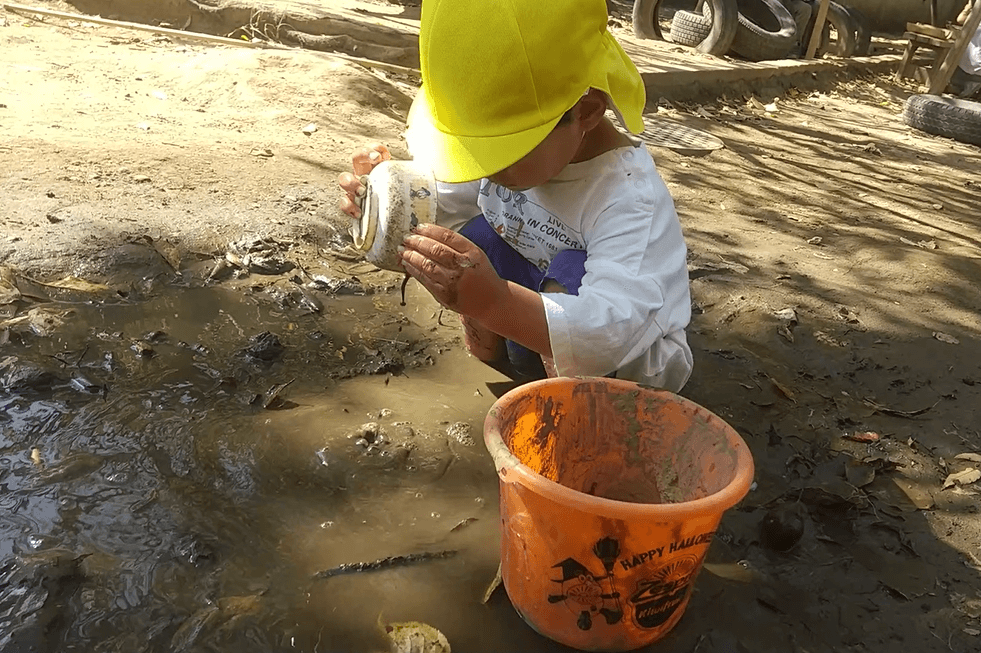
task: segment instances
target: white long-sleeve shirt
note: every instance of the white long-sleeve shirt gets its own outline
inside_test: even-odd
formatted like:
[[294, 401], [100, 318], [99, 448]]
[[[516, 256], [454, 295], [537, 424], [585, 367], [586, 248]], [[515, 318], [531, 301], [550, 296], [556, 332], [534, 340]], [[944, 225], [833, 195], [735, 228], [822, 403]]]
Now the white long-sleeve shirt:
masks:
[[542, 293], [556, 371], [562, 376], [602, 376], [616, 371], [618, 377], [678, 392], [687, 383], [694, 361], [684, 333], [692, 314], [684, 239], [673, 201], [645, 146], [637, 144], [612, 150], [588, 161], [569, 164], [558, 176], [542, 186], [516, 193], [485, 179], [465, 184], [438, 184], [439, 224], [456, 230], [479, 212], [512, 247], [543, 271], [558, 251], [571, 249], [586, 250], [585, 274], [577, 295]]
[[967, 47], [959, 63], [959, 67], [969, 74], [977, 75], [981, 75], [981, 27], [979, 27], [969, 42]]

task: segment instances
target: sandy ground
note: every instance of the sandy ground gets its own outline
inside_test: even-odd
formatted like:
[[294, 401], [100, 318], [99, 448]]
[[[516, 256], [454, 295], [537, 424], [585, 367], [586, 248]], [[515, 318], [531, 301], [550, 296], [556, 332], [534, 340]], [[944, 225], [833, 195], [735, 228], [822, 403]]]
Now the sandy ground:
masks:
[[[690, 331], [697, 369], [684, 394], [725, 418], [747, 438], [757, 462], [757, 487], [725, 521], [709, 556], [719, 573], [703, 574], [686, 618], [663, 650], [964, 651], [977, 649], [981, 627], [978, 490], [973, 484], [942, 489], [948, 474], [979, 466], [956, 455], [981, 452], [978, 418], [981, 348], [981, 226], [977, 212], [979, 149], [909, 131], [898, 118], [909, 89], [865, 79], [826, 93], [794, 93], [757, 102], [735, 99], [699, 106], [652, 106], [649, 120], [673, 120], [721, 138], [727, 147], [700, 157], [660, 148], [651, 150], [676, 200], [688, 241], [695, 313]], [[248, 235], [275, 239], [302, 266], [383, 289], [393, 289], [398, 279], [335, 256], [342, 224], [334, 181], [355, 146], [378, 140], [404, 156], [399, 131], [413, 91], [409, 83], [320, 54], [211, 47], [85, 24], [34, 21], [0, 12], [0, 181], [3, 199], [0, 262], [42, 281], [74, 275], [126, 291], [146, 282], [201, 284], [229, 243]], [[768, 510], [781, 506], [803, 515], [804, 539], [787, 554], [766, 549], [759, 527]], [[475, 366], [445, 363], [445, 379], [461, 374], [461, 406], [473, 401]], [[417, 292], [418, 312], [435, 317], [438, 308]], [[878, 436], [871, 444], [847, 439], [869, 430]], [[727, 572], [737, 560], [748, 574]]]

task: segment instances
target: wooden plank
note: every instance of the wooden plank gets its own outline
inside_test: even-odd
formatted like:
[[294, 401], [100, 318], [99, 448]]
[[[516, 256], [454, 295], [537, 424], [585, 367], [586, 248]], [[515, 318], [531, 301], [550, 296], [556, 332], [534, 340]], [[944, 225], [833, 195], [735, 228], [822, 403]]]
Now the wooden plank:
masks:
[[908, 32], [904, 34], [904, 38], [910, 41], [913, 41], [920, 45], [927, 46], [932, 48], [946, 50], [952, 47], [954, 42], [950, 40], [944, 40], [921, 34]]
[[975, 0], [971, 11], [964, 25], [961, 29], [953, 45], [949, 51], [937, 75], [932, 75], [928, 94], [940, 95], [947, 87], [957, 65], [965, 52], [970, 41], [981, 24], [981, 0]]
[[947, 39], [951, 37], [951, 34], [948, 30], [930, 25], [919, 23], [907, 23], [907, 32], [925, 35], [940, 39]]
[[809, 43], [804, 59], [809, 59], [813, 58], [820, 44], [821, 36], [827, 15], [830, 0], [820, 0], [820, 4], [817, 13]]

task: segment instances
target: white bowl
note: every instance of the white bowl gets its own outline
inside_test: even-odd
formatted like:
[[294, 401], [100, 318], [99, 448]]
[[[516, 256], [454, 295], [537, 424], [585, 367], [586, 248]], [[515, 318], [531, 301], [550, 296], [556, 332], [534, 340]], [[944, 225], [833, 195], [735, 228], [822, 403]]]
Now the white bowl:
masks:
[[367, 191], [361, 201], [362, 218], [352, 220], [351, 233], [356, 249], [364, 254], [366, 260], [381, 268], [396, 271], [403, 271], [397, 249], [406, 235], [418, 224], [435, 221], [437, 202], [436, 181], [431, 171], [412, 161], [384, 161], [376, 166], [367, 177], [361, 177]]

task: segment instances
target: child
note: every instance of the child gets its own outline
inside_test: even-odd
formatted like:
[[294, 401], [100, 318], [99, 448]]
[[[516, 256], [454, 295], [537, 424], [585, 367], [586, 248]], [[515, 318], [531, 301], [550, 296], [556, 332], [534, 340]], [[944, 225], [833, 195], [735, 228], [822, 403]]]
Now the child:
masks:
[[[402, 264], [442, 305], [462, 315], [468, 349], [477, 357], [514, 378], [544, 378], [543, 360], [561, 376], [614, 376], [678, 392], [687, 381], [693, 364], [684, 332], [691, 314], [684, 239], [672, 200], [644, 145], [620, 132], [605, 115], [610, 108], [631, 133], [643, 132], [644, 85], [639, 73], [607, 29], [606, 0], [424, 0], [421, 19], [420, 49], [423, 84], [410, 110], [406, 137], [412, 157], [432, 168], [438, 181], [440, 211], [436, 225], [421, 225], [403, 242]], [[364, 174], [390, 155], [382, 145], [355, 153], [354, 173]], [[361, 186], [354, 174], [343, 173], [341, 210], [357, 218], [356, 196]]]

